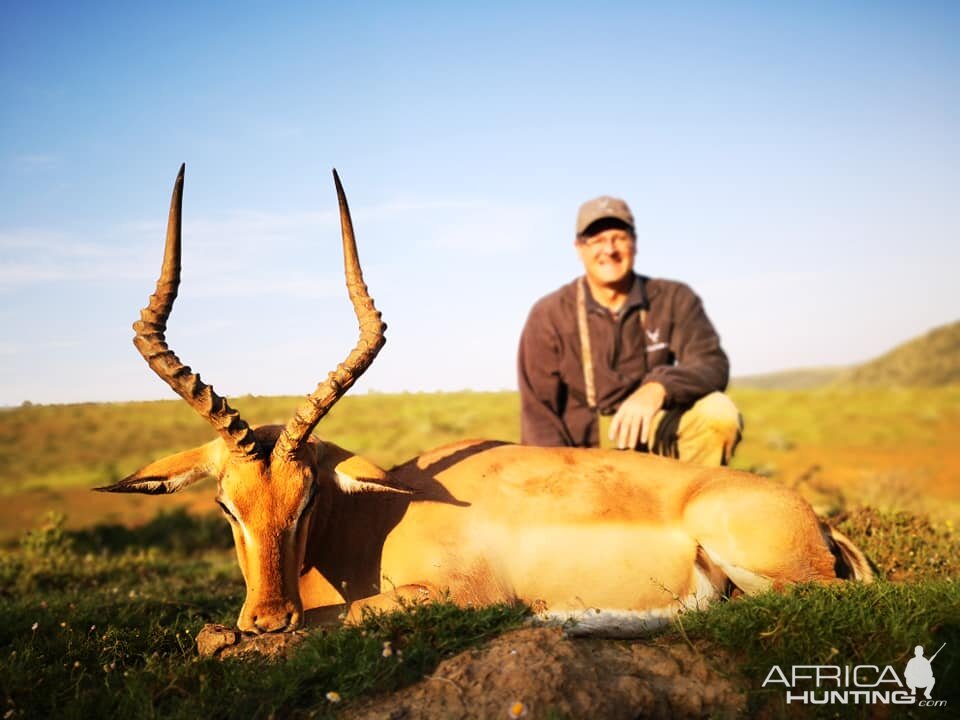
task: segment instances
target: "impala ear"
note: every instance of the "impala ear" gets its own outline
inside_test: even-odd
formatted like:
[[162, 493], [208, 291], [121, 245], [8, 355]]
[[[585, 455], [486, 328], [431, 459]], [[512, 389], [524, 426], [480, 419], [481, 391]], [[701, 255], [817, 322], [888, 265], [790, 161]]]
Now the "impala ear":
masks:
[[175, 493], [216, 471], [210, 457], [210, 444], [171, 455], [150, 463], [124, 479], [112, 485], [94, 488], [95, 491], [125, 493], [158, 494]]
[[337, 484], [344, 493], [350, 494], [354, 493], [381, 492], [409, 495], [413, 494], [413, 490], [405, 486], [400, 485], [392, 480], [387, 472], [371, 462], [357, 455], [352, 455], [346, 459], [335, 465], [333, 469]]

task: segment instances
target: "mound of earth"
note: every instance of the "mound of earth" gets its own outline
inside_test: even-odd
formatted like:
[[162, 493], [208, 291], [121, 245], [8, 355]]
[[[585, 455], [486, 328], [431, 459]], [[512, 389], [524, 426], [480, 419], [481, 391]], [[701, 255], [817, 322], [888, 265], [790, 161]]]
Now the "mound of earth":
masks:
[[[690, 646], [653, 641], [635, 642], [566, 638], [560, 628], [530, 627], [504, 634], [482, 647], [461, 653], [442, 662], [430, 676], [407, 688], [344, 708], [339, 717], [367, 720], [410, 720], [512, 717], [543, 718], [547, 717], [660, 718], [694, 718], [741, 715], [747, 707], [743, 680], [728, 673], [735, 664], [725, 657], [708, 658]], [[199, 654], [222, 658], [258, 655], [276, 659], [284, 657], [309, 634], [303, 631], [253, 636], [223, 626], [208, 625], [197, 635]]]
[[687, 718], [740, 715], [745, 709], [745, 694], [736, 680], [720, 670], [723, 658], [707, 658], [688, 646], [616, 642], [601, 640], [567, 639], [558, 628], [526, 628], [503, 635], [481, 648], [464, 652], [441, 663], [432, 675], [412, 686], [347, 709], [340, 717], [367, 720], [396, 720], [524, 717]]

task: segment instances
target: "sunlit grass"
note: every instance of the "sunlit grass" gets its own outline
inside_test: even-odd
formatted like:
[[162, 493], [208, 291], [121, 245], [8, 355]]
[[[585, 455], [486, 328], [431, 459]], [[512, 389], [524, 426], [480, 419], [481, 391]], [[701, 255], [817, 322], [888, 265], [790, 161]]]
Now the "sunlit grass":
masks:
[[[880, 668], [890, 665], [901, 674], [917, 644], [933, 650], [946, 642], [948, 647], [960, 646], [960, 583], [951, 579], [929, 580], [908, 584], [879, 583], [871, 586], [849, 582], [834, 586], [799, 585], [784, 593], [771, 592], [744, 600], [717, 604], [706, 612], [686, 615], [681, 620], [682, 631], [674, 634], [695, 643], [702, 642], [713, 651], [723, 650], [734, 659], [736, 670], [746, 681], [751, 715], [761, 709], [790, 717], [820, 717], [815, 714], [789, 714], [782, 685], [763, 688], [763, 682], [774, 664], [789, 672], [793, 665], [874, 665]], [[937, 662], [937, 697], [953, 705], [960, 700], [960, 654], [946, 657], [942, 653]], [[833, 705], [829, 709], [830, 717], [874, 717], [878, 707]]]
[[[55, 521], [27, 535], [18, 551], [0, 554], [0, 699], [6, 718], [172, 717], [177, 718], [260, 718], [312, 706], [322, 718], [332, 713], [328, 693], [346, 703], [374, 692], [391, 690], [421, 678], [446, 657], [518, 625], [528, 612], [522, 607], [496, 606], [468, 612], [448, 604], [410, 605], [405, 612], [369, 616], [361, 627], [311, 635], [292, 658], [279, 666], [256, 660], [221, 661], [197, 656], [194, 636], [206, 622], [233, 624], [243, 596], [243, 583], [231, 549], [200, 550], [210, 542], [207, 521], [170, 513], [156, 521], [154, 530], [123, 537], [97, 529], [69, 534]], [[170, 550], [163, 531], [180, 537], [178, 546]]]
[[[0, 695], [8, 719], [29, 717], [219, 718], [324, 717], [373, 694], [390, 691], [429, 675], [441, 660], [518, 626], [526, 617], [526, 608], [502, 606], [467, 611], [445, 603], [407, 606], [402, 612], [369, 616], [362, 626], [311, 635], [286, 662], [272, 663], [254, 659], [222, 661], [198, 657], [194, 637], [205, 622], [234, 623], [245, 590], [222, 520], [169, 512], [144, 529], [119, 531], [116, 527], [67, 532], [55, 518], [25, 536], [17, 550], [0, 553]], [[960, 541], [950, 526], [929, 524], [917, 517], [869, 512], [853, 515], [840, 525], [888, 571], [890, 563], [911, 582], [797, 587], [785, 593], [773, 593], [716, 604], [703, 613], [688, 613], [655, 641], [691, 643], [706, 657], [734, 659], [728, 670], [742, 678], [753, 711], [783, 701], [760, 687], [772, 664], [865, 663], [903, 667], [914, 644], [960, 646]], [[960, 655], [944, 652], [937, 661], [938, 698], [958, 702]]]

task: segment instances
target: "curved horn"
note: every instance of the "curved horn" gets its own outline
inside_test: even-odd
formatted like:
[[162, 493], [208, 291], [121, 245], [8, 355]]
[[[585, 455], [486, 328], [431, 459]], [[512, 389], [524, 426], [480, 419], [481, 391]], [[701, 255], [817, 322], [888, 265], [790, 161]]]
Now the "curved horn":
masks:
[[181, 262], [181, 227], [182, 197], [185, 166], [182, 164], [174, 186], [169, 214], [164, 255], [161, 273], [147, 307], [141, 310], [141, 319], [132, 325], [135, 331], [134, 344], [152, 369], [163, 380], [195, 410], [215, 428], [233, 454], [253, 458], [259, 455], [260, 447], [252, 431], [232, 407], [196, 374], [183, 364], [166, 344], [165, 337], [166, 323], [177, 295], [180, 280]]
[[369, 366], [385, 343], [386, 324], [381, 321], [381, 314], [376, 309], [364, 282], [358, 256], [351, 218], [344, 191], [338, 175], [335, 169], [333, 172], [339, 203], [346, 282], [348, 292], [359, 324], [360, 336], [356, 345], [344, 361], [335, 368], [297, 410], [280, 435], [273, 451], [274, 458], [293, 455], [307, 439], [315, 426], [347, 391]]

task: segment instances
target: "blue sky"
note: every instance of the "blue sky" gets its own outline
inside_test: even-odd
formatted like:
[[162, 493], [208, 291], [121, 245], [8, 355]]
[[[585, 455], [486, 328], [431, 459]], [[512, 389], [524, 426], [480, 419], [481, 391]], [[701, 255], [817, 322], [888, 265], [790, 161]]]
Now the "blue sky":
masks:
[[516, 341], [531, 303], [578, 274], [572, 226], [578, 203], [602, 193], [625, 197], [638, 217], [638, 271], [686, 281], [700, 294], [732, 360], [734, 375], [862, 361], [938, 324], [960, 318], [960, 7], [953, 3], [823, 2], [786, 7], [767, 3], [495, 3], [459, 8], [440, 3], [165, 3], [3, 3], [0, 16], [0, 404], [173, 397], [133, 350], [130, 326], [147, 299], [158, 271], [169, 192], [179, 164], [186, 161], [183, 282], [167, 335], [173, 349], [224, 394], [305, 394], [345, 355], [355, 340], [355, 325], [343, 291], [331, 167], [339, 168], [350, 200], [369, 286], [389, 325], [388, 344], [357, 390], [512, 389]]

